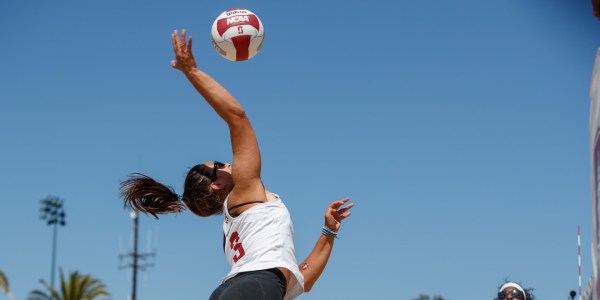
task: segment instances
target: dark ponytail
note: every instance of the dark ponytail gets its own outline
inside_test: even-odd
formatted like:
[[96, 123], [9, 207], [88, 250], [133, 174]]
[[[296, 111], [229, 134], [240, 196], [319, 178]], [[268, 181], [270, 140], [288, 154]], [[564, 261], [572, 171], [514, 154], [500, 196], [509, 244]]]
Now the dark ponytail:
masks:
[[164, 185], [145, 175], [138, 173], [134, 173], [126, 180], [120, 183], [120, 194], [124, 199], [124, 206], [129, 207], [140, 212], [153, 215], [156, 219], [158, 214], [175, 213], [179, 213], [185, 210], [185, 206], [180, 202], [178, 196], [174, 191], [172, 187]]

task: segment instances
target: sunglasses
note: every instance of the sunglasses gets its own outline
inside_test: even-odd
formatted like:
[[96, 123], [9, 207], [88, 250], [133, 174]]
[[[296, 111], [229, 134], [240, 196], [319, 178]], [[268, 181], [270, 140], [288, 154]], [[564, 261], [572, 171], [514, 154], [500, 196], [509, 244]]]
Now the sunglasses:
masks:
[[222, 168], [225, 167], [225, 164], [218, 161], [214, 161], [213, 163], [213, 167], [212, 172], [210, 178], [213, 182], [217, 180], [217, 170]]
[[499, 292], [498, 295], [498, 299], [501, 300], [507, 299], [509, 295], [512, 295], [513, 298], [518, 298], [522, 299], [524, 298], [524, 294], [521, 291], [517, 290], [513, 290], [511, 291], [507, 291]]

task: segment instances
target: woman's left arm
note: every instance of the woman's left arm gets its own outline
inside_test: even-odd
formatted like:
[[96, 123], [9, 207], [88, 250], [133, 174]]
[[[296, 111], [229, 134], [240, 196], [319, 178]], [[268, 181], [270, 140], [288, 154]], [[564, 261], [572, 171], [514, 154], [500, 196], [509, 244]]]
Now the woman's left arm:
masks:
[[326, 266], [333, 248], [334, 240], [341, 225], [341, 221], [342, 221], [352, 214], [348, 211], [355, 205], [352, 203], [342, 207], [342, 206], [349, 201], [349, 197], [339, 201], [335, 201], [328, 206], [325, 213], [325, 222], [323, 234], [321, 234], [313, 249], [307, 258], [300, 264], [299, 268], [304, 278], [304, 291], [309, 292], [322, 273]]

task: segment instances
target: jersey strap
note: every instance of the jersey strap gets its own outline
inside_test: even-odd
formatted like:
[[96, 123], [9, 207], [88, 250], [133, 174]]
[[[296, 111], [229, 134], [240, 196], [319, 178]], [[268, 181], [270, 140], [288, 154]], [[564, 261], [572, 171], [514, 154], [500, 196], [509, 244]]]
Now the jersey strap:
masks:
[[[236, 208], [250, 204], [257, 203], [263, 203], [267, 201], [248, 201], [250, 202], [246, 202], [239, 204], [232, 206], [234, 207], [227, 208], [228, 212]], [[231, 214], [232, 217], [236, 217], [240, 215], [238, 214]]]

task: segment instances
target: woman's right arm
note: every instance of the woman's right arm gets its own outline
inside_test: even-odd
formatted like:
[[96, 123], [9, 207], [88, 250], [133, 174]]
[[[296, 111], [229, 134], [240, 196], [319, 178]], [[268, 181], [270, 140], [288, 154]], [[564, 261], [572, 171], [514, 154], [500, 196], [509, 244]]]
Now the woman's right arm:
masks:
[[240, 104], [226, 89], [210, 76], [198, 69], [192, 53], [192, 40], [190, 36], [186, 41], [186, 33], [184, 29], [180, 37], [176, 30], [172, 35], [172, 39], [176, 60], [171, 61], [172, 67], [183, 72], [190, 82], [216, 112], [227, 124], [229, 128], [233, 152], [232, 173], [235, 187], [230, 196], [231, 201], [230, 206], [240, 202], [263, 199], [265, 196], [260, 177], [261, 162], [258, 144], [254, 131], [244, 109]]
[[235, 126], [237, 122], [244, 113], [243, 109], [237, 100], [222, 86], [207, 74], [199, 70], [192, 52], [192, 40], [190, 36], [186, 41], [186, 32], [184, 28], [180, 38], [176, 29], [172, 35], [172, 39], [176, 60], [171, 61], [172, 67], [183, 72], [190, 82], [209, 104], [226, 123]]

